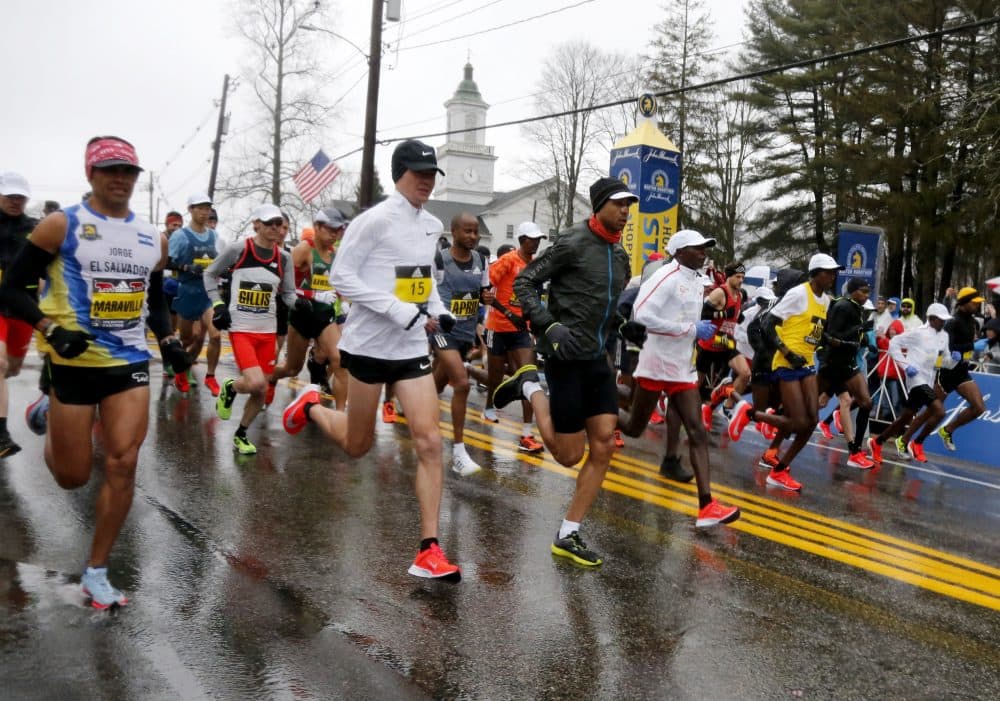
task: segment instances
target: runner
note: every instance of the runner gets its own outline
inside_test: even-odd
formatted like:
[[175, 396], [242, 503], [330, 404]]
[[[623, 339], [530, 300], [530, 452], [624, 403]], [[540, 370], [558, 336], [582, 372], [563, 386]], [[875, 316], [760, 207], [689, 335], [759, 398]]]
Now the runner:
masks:
[[[954, 364], [962, 355], [948, 350], [948, 335], [944, 330], [945, 324], [951, 317], [944, 305], [937, 303], [929, 305], [926, 313], [927, 321], [922, 327], [896, 335], [889, 341], [889, 352], [892, 358], [904, 371], [908, 393], [901, 414], [878, 436], [868, 441], [875, 463], [882, 463], [882, 447], [887, 440], [896, 436], [924, 408], [931, 420], [937, 420], [945, 414], [942, 399], [934, 389], [935, 375], [939, 369]], [[907, 459], [912, 451], [907, 451], [905, 440], [901, 436], [895, 440], [900, 457]]]
[[[217, 255], [217, 233], [207, 225], [212, 209], [212, 200], [206, 194], [195, 194], [188, 197], [189, 226], [177, 229], [170, 235], [169, 248], [171, 267], [178, 271], [178, 286], [173, 308], [179, 318], [179, 329], [181, 339], [192, 358], [198, 359], [207, 334], [208, 339], [207, 368], [204, 383], [214, 396], [218, 396], [220, 389], [215, 377], [221, 349], [221, 334], [212, 324], [212, 306], [205, 289], [203, 272]], [[190, 388], [188, 375], [174, 376], [174, 385], [182, 394], [186, 394]]]
[[282, 420], [286, 431], [295, 435], [311, 420], [348, 455], [359, 458], [370, 450], [374, 441], [376, 414], [384, 385], [391, 385], [404, 410], [418, 461], [415, 488], [420, 510], [421, 538], [417, 556], [408, 571], [413, 576], [460, 581], [461, 569], [448, 561], [438, 542], [443, 473], [440, 411], [428, 353], [427, 333], [447, 328], [453, 320], [442, 305], [432, 272], [437, 239], [443, 232], [443, 224], [423, 208], [434, 187], [436, 173], [440, 172], [433, 147], [415, 140], [402, 141], [393, 152], [391, 168], [395, 189], [388, 198], [355, 217], [339, 248], [331, 273], [331, 284], [352, 303], [340, 343], [341, 361], [349, 373], [349, 404], [346, 412], [322, 408], [316, 385], [309, 385], [287, 406]]
[[[51, 214], [38, 225], [4, 277], [2, 293], [7, 309], [39, 331], [38, 348], [48, 354], [43, 372], [50, 378], [51, 389], [45, 461], [60, 487], [73, 490], [89, 482], [94, 463], [94, 421], [99, 410], [101, 419], [96, 430], [103, 455], [103, 480], [96, 498], [94, 536], [80, 586], [98, 610], [127, 603], [127, 597], [108, 582], [107, 570], [110, 553], [132, 503], [139, 450], [147, 431], [149, 407], [149, 357], [145, 326], [147, 320], [175, 371], [183, 374], [191, 362], [179, 340], [170, 333], [168, 313], [162, 297], [162, 271], [168, 256], [157, 229], [128, 210], [140, 169], [133, 145], [117, 137], [96, 137], [88, 142], [85, 159], [86, 176], [93, 190], [88, 202]], [[41, 276], [49, 281], [40, 303], [36, 302], [35, 289]]]
[[[524, 268], [514, 281], [513, 292], [539, 338], [538, 345], [546, 358], [545, 368], [551, 399], [542, 391], [536, 366], [527, 363], [493, 392], [494, 405], [500, 409], [518, 398], [530, 400], [545, 445], [559, 464], [569, 467], [579, 463], [589, 445], [589, 451], [576, 479], [576, 490], [550, 549], [552, 553], [586, 567], [601, 566], [603, 558], [589, 549], [580, 536], [581, 523], [599, 493], [615, 447], [614, 434], [618, 417], [616, 380], [605, 351], [606, 340], [613, 327], [618, 297], [630, 278], [629, 256], [620, 244], [621, 233], [629, 218], [629, 206], [638, 200], [620, 180], [603, 176], [589, 188], [594, 215], [560, 233], [552, 245]], [[549, 282], [548, 304], [543, 306], [539, 290]]]
[[[702, 319], [711, 320], [716, 330], [711, 338], [697, 339], [696, 345], [697, 357], [696, 365], [701, 394], [705, 401], [701, 408], [701, 415], [706, 431], [711, 431], [713, 410], [721, 403], [728, 419], [734, 405], [747, 389], [751, 378], [750, 367], [746, 360], [736, 349], [734, 331], [741, 317], [743, 303], [742, 288], [746, 270], [742, 263], [736, 262], [724, 267], [725, 282], [711, 291], [703, 304]], [[731, 369], [733, 373], [732, 381], [715, 387], [715, 378], [728, 374]]]
[[[521, 303], [512, 288], [516, 277], [534, 258], [542, 239], [546, 237], [534, 222], [523, 222], [517, 226], [518, 248], [503, 255], [489, 269], [490, 280], [495, 289], [495, 301], [486, 318], [487, 366], [487, 398], [483, 416], [485, 420], [497, 423], [499, 419], [492, 398], [496, 388], [501, 382], [506, 367], [512, 374], [525, 365], [534, 365], [536, 361], [532, 338], [522, 317]], [[522, 430], [517, 449], [528, 453], [540, 453], [545, 447], [534, 438], [532, 428], [533, 421], [531, 404], [525, 400], [522, 404]]]
[[[39, 222], [25, 214], [25, 208], [31, 194], [29, 185], [25, 178], [18, 173], [8, 172], [0, 176], [0, 281], [9, 272], [11, 264], [27, 242], [27, 237]], [[11, 315], [6, 307], [0, 304], [0, 458], [11, 456], [22, 450], [10, 435], [7, 424], [9, 399], [7, 379], [18, 375], [30, 345], [32, 330], [31, 325]], [[37, 298], [37, 279], [33, 291]]]
[[341, 368], [338, 347], [341, 335], [337, 319], [341, 315], [340, 304], [337, 294], [330, 284], [329, 272], [334, 260], [334, 246], [342, 237], [348, 221], [338, 209], [331, 207], [320, 211], [314, 217], [314, 234], [311, 239], [300, 241], [291, 252], [291, 261], [295, 271], [299, 299], [308, 299], [310, 304], [298, 306], [289, 314], [289, 330], [285, 361], [276, 367], [270, 375], [266, 403], [270, 405], [275, 385], [280, 378], [297, 376], [305, 363], [310, 340], [314, 340], [326, 362], [321, 367], [333, 376], [332, 389], [337, 408], [343, 408], [347, 401], [347, 372]]
[[[952, 392], [957, 392], [968, 405], [947, 424], [936, 432], [948, 450], [956, 451], [953, 435], [958, 429], [982, 415], [986, 409], [981, 391], [970, 374], [970, 363], [975, 351], [975, 344], [978, 337], [977, 322], [974, 315], [985, 299], [975, 288], [965, 287], [960, 290], [957, 297], [953, 317], [947, 321], [944, 328], [949, 338], [949, 348], [958, 363], [952, 368], [942, 367], [938, 377], [939, 386], [942, 392], [941, 401]], [[906, 446], [914, 458], [922, 462], [926, 461], [922, 445], [924, 441], [944, 419], [941, 415], [934, 420], [927, 419], [920, 434]], [[903, 438], [908, 441], [913, 431], [909, 431]]]
[[826, 292], [835, 283], [837, 271], [844, 269], [830, 255], [820, 253], [811, 257], [809, 264], [809, 281], [791, 289], [775, 306], [764, 320], [763, 327], [770, 345], [777, 348], [771, 366], [779, 385], [784, 415], [769, 415], [765, 420], [787, 436], [795, 435], [795, 439], [769, 473], [766, 484], [793, 491], [801, 491], [801, 485], [789, 475], [790, 464], [808, 441], [817, 421], [818, 407], [818, 387], [814, 356], [815, 349], [821, 341], [830, 300]]
[[[268, 385], [267, 378], [274, 369], [276, 350], [277, 297], [283, 298], [288, 306], [300, 313], [307, 313], [310, 307], [308, 300], [296, 298], [294, 276], [289, 254], [279, 248], [283, 237], [283, 218], [280, 210], [274, 205], [264, 204], [259, 207], [253, 217], [254, 235], [225, 249], [204, 271], [203, 284], [213, 308], [212, 322], [216, 329], [228, 330], [234, 357], [241, 374], [236, 380], [228, 379], [223, 383], [216, 404], [217, 415], [224, 420], [229, 420], [236, 394], [249, 394], [239, 426], [233, 437], [233, 447], [241, 455], [254, 455], [257, 449], [247, 438], [247, 428], [264, 406]], [[222, 300], [218, 287], [221, 275], [227, 271], [230, 276], [230, 297], [228, 302]]]
[[[718, 335], [720, 327], [710, 319], [702, 319], [704, 299], [701, 271], [706, 259], [707, 249], [715, 246], [716, 240], [687, 229], [673, 233], [667, 243], [667, 249], [673, 260], [656, 271], [640, 288], [634, 308], [635, 321], [645, 326], [648, 336], [640, 353], [635, 373], [636, 385], [631, 414], [620, 413], [619, 423], [628, 436], [638, 436], [644, 430], [649, 414], [662, 393], [668, 394], [667, 423], [683, 423], [688, 436], [690, 459], [697, 485], [699, 508], [695, 526], [703, 528], [731, 522], [739, 518], [740, 509], [720, 504], [711, 494], [708, 432], [701, 419], [701, 395], [695, 361], [698, 340], [709, 340]], [[690, 473], [683, 471], [679, 462], [661, 465], [676, 470], [671, 477], [680, 481], [690, 481]]]
[[442, 303], [456, 320], [453, 328], [447, 332], [440, 330], [431, 336], [431, 346], [434, 356], [433, 373], [438, 394], [450, 383], [452, 387], [451, 411], [453, 432], [453, 471], [464, 477], [480, 471], [481, 467], [469, 455], [464, 444], [464, 429], [470, 382], [465, 360], [476, 339], [476, 327], [480, 302], [491, 304], [495, 299], [490, 289], [490, 278], [486, 262], [475, 249], [479, 239], [478, 219], [472, 214], [462, 213], [455, 216], [451, 223], [452, 244], [449, 249], [439, 250], [435, 255], [435, 273], [438, 290]]

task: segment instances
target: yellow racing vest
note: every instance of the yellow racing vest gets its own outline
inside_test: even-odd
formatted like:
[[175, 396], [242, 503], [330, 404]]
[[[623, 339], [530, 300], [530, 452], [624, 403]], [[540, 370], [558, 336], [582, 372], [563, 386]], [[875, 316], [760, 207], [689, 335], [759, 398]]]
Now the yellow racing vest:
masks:
[[[808, 302], [806, 310], [802, 313], [791, 316], [783, 322], [781, 326], [777, 327], [777, 333], [782, 342], [789, 350], [806, 358], [809, 365], [814, 365], [814, 354], [822, 339], [827, 313], [827, 309], [814, 294], [809, 283], [807, 282], [802, 285], [805, 289]], [[779, 351], [775, 353], [772, 363], [772, 369], [787, 368], [791, 367], [783, 354]]]

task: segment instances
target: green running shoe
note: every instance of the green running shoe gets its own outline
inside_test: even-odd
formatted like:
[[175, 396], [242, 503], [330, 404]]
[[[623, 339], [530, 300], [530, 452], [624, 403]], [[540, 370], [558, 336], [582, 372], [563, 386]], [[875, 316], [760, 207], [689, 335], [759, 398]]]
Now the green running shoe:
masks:
[[217, 415], [223, 420], [228, 420], [232, 412], [232, 405], [235, 399], [236, 393], [234, 387], [234, 380], [230, 379], [224, 382], [216, 402]]
[[937, 432], [937, 434], [941, 439], [943, 443], [947, 450], [952, 451], [956, 451], [957, 449], [955, 444], [952, 438], [952, 434], [947, 431], [942, 426]]
[[241, 455], [254, 455], [257, 451], [256, 447], [245, 437], [242, 437], [238, 435], [234, 435], [233, 442], [234, 449]]
[[582, 540], [577, 530], [562, 538], [557, 537], [551, 546], [551, 552], [555, 555], [567, 558], [579, 565], [587, 567], [596, 567], [601, 565], [603, 561], [601, 557], [587, 548], [586, 544]]
[[895, 444], [899, 458], [907, 460], [911, 459], [911, 455], [909, 451], [905, 442], [903, 441], [901, 436], [894, 439]]

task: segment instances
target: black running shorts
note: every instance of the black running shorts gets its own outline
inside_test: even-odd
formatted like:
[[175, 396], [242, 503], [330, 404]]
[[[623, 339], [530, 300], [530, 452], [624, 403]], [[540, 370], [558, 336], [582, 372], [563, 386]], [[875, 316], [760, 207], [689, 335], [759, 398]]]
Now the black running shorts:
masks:
[[921, 385], [910, 390], [908, 396], [903, 404], [905, 408], [910, 410], [916, 413], [937, 399], [936, 392], [929, 385]]
[[973, 380], [969, 372], [967, 363], [963, 362], [954, 368], [949, 369], [943, 368], [939, 371], [938, 381], [942, 388], [946, 394], [950, 393], [956, 390], [960, 385]]
[[65, 404], [91, 406], [99, 404], [104, 398], [138, 387], [149, 387], [149, 362], [144, 361], [127, 365], [100, 367], [84, 367], [63, 365], [51, 362], [50, 358], [46, 357], [44, 371], [48, 376], [51, 387], [59, 401]]
[[387, 360], [351, 354], [341, 349], [340, 354], [341, 366], [349, 372], [352, 377], [367, 384], [392, 384], [396, 382], [415, 378], [430, 374], [431, 370], [431, 361], [426, 355], [416, 358], [400, 360]]
[[550, 397], [550, 408], [554, 430], [558, 433], [577, 433], [585, 428], [586, 419], [596, 415], [618, 413], [617, 390], [614, 372], [604, 355], [594, 360], [561, 361], [552, 357], [546, 360], [545, 371]]

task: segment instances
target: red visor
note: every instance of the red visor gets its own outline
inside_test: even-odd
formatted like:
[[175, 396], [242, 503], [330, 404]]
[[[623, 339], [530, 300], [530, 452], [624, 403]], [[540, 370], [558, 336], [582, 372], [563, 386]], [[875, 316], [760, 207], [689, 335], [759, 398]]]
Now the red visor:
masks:
[[129, 165], [141, 170], [134, 147], [127, 143], [113, 138], [102, 138], [89, 144], [86, 151], [85, 163], [86, 175], [90, 178], [93, 168], [117, 165]]

